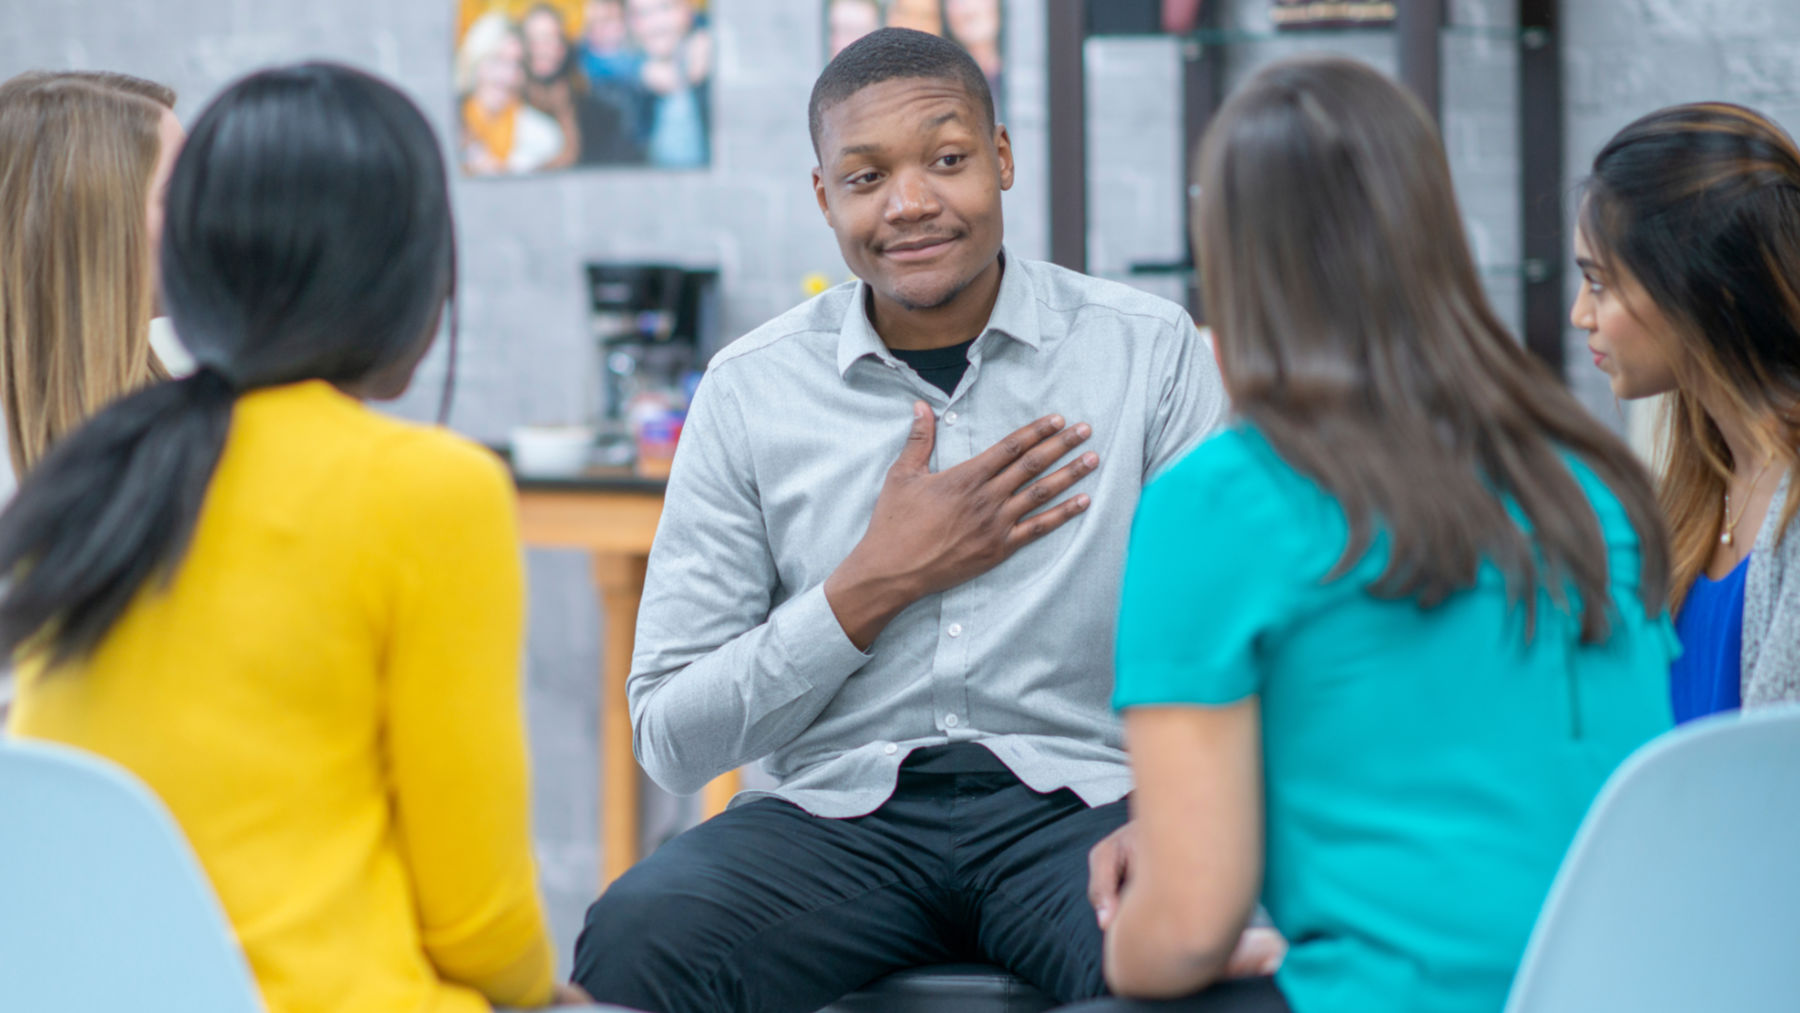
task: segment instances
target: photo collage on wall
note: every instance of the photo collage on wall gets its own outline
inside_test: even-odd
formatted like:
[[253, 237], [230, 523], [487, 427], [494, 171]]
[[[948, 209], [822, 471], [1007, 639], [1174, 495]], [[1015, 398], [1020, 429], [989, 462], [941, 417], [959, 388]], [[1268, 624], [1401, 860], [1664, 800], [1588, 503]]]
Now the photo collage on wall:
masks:
[[1004, 120], [1003, 103], [1003, 0], [824, 0], [826, 61], [855, 41], [880, 27], [906, 27], [947, 37], [968, 51], [987, 79], [995, 103], [997, 115]]
[[716, 59], [706, 0], [458, 0], [454, 60], [457, 118], [457, 159], [465, 175], [487, 177], [604, 167], [703, 168], [710, 163], [710, 86]]

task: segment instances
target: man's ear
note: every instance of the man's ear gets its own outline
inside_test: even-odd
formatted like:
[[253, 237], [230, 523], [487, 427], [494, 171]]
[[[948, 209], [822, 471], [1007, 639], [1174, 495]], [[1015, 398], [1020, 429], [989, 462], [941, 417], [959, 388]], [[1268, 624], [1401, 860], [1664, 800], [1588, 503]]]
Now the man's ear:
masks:
[[826, 189], [823, 177], [822, 168], [815, 166], [812, 170], [811, 175], [813, 187], [819, 208], [828, 225], [834, 227], [830, 209], [827, 198]]
[[1000, 178], [1000, 188], [1009, 191], [1014, 181], [1014, 162], [1009, 133], [1004, 124], [997, 124], [995, 128], [994, 141], [998, 162]]

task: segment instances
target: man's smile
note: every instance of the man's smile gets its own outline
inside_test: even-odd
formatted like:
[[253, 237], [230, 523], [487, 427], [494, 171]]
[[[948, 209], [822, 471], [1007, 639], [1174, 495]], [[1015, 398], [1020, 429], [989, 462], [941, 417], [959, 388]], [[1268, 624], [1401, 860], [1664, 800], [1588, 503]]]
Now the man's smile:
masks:
[[934, 235], [915, 238], [883, 245], [881, 252], [885, 257], [902, 262], [916, 262], [930, 259], [939, 255], [949, 248], [960, 237], [952, 235]]

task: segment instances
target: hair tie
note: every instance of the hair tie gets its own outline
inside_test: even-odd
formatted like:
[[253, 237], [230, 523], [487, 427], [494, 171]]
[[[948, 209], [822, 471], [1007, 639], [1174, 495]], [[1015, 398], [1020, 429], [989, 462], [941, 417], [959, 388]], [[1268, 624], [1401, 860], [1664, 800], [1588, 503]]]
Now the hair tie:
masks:
[[234, 396], [238, 391], [237, 385], [217, 366], [210, 364], [201, 364], [185, 381], [198, 393], [221, 393]]

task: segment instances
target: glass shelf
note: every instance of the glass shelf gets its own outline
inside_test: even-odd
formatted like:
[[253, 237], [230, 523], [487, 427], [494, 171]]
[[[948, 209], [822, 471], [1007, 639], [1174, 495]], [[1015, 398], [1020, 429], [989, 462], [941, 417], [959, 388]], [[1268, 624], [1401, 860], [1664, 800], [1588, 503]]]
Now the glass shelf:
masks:
[[[1194, 273], [1194, 265], [1178, 264], [1142, 264], [1123, 269], [1094, 272], [1096, 276], [1109, 280], [1122, 281], [1157, 279], [1190, 280]], [[1488, 264], [1477, 265], [1478, 272], [1484, 277], [1501, 278], [1514, 278], [1529, 281], [1536, 281], [1548, 276], [1548, 265], [1541, 261], [1534, 260], [1524, 262]]]
[[[1269, 28], [1247, 29], [1236, 28], [1202, 29], [1183, 35], [1164, 33], [1143, 33], [1095, 34], [1087, 36], [1087, 40], [1179, 40], [1206, 48], [1281, 42], [1333, 41], [1388, 36], [1395, 30], [1392, 24], [1319, 28], [1300, 28], [1281, 30]], [[1529, 41], [1546, 37], [1543, 29], [1500, 25], [1445, 25], [1440, 33], [1447, 37], [1476, 38], [1508, 42]]]
[[1522, 42], [1529, 43], [1546, 39], [1548, 34], [1545, 29], [1536, 27], [1522, 29], [1516, 26], [1496, 25], [1446, 25], [1443, 30], [1444, 35], [1455, 37], [1476, 38], [1507, 42]]

